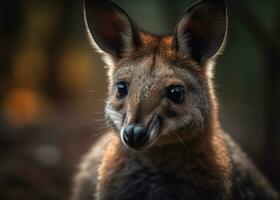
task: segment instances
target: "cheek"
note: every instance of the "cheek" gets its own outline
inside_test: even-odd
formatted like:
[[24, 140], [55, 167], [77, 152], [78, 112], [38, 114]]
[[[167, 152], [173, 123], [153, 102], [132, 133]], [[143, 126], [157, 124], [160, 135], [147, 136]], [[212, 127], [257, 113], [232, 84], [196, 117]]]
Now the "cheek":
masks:
[[124, 103], [123, 102], [113, 98], [109, 98], [107, 102], [107, 105], [105, 110], [107, 119], [109, 123], [113, 125], [113, 127], [117, 128], [119, 131], [122, 127], [124, 118], [124, 112], [122, 112], [122, 108]]
[[109, 99], [109, 103], [110, 107], [116, 111], [121, 112], [119, 113], [123, 113], [125, 108], [125, 99], [119, 100], [121, 99], [119, 99], [115, 96], [111, 96]]
[[186, 97], [184, 103], [180, 104], [175, 104], [166, 100], [166, 102], [162, 104], [161, 115], [163, 120], [162, 121], [162, 129], [164, 136], [166, 132], [167, 135], [169, 133], [167, 132], [172, 132], [182, 128], [192, 121], [193, 112], [194, 110], [195, 102], [192, 97]]
[[173, 103], [166, 99], [164, 99], [162, 104], [161, 107], [161, 113], [164, 118], [173, 119], [173, 118], [175, 119], [188, 114], [192, 108], [193, 100], [189, 98], [185, 98], [187, 99], [182, 103], [178, 104]]

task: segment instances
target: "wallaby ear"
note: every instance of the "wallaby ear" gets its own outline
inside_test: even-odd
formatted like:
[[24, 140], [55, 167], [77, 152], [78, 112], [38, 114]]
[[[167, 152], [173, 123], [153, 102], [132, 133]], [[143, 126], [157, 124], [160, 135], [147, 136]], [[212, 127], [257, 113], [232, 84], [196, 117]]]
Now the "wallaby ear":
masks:
[[190, 55], [196, 62], [201, 63], [207, 60], [216, 56], [219, 52], [222, 47], [226, 37], [227, 29], [227, 13], [226, 6], [224, 0], [203, 0], [196, 3], [186, 10], [183, 14], [176, 27], [173, 43], [173, 47], [182, 52]]
[[96, 48], [106, 53], [111, 55], [114, 59], [118, 59], [122, 57], [124, 53], [133, 49], [137, 47], [140, 43], [140, 39], [139, 34], [136, 29], [127, 15], [123, 10], [113, 3], [109, 1], [105, 0], [85, 0], [85, 19], [89, 30], [90, 36], [93, 41]]

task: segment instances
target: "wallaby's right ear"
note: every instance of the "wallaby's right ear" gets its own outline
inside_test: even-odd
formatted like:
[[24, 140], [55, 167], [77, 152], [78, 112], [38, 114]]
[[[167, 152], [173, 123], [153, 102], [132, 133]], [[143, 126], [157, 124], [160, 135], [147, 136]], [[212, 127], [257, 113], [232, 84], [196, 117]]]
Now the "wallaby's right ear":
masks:
[[109, 1], [105, 0], [85, 0], [85, 18], [90, 36], [94, 43], [96, 48], [110, 55], [115, 59], [122, 58], [123, 54], [136, 48], [140, 43], [140, 38], [138, 32], [125, 12], [115, 4]]
[[199, 63], [201, 63], [209, 59], [214, 58], [220, 51], [224, 44], [227, 32], [227, 11], [226, 7], [225, 0], [201, 0], [195, 4], [185, 11], [178, 23], [175, 31], [173, 44], [176, 50], [178, 50], [186, 54], [189, 54], [193, 59]]

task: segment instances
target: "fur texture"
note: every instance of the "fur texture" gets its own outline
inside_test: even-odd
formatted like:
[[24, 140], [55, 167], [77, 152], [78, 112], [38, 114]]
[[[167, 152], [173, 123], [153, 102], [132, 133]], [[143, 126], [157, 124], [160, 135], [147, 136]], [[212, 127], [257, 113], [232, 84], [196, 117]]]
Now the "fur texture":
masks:
[[[86, 18], [90, 36], [92, 40], [106, 59], [110, 60], [108, 68], [109, 86], [109, 92], [105, 112], [108, 125], [112, 127], [112, 133], [104, 135], [83, 160], [79, 172], [76, 176], [72, 200], [129, 200], [133, 199], [164, 200], [177, 200], [190, 199], [195, 200], [262, 199], [273, 200], [278, 198], [276, 193], [256, 168], [227, 134], [223, 133], [218, 120], [218, 106], [212, 82], [212, 72], [216, 57], [221, 51], [226, 37], [227, 25], [226, 7], [223, 0], [210, 0], [200, 1], [184, 12], [176, 27], [174, 35], [161, 37], [138, 31], [136, 27], [122, 10], [114, 4], [108, 1], [94, 1], [86, 0]], [[140, 151], [135, 149], [127, 148], [122, 138], [125, 127], [132, 124], [139, 124], [147, 128], [148, 140]], [[171, 101], [166, 94], [169, 87], [179, 85], [184, 89], [184, 100], [178, 104]], [[118, 96], [118, 82], [125, 83], [128, 91], [124, 99]], [[159, 123], [155, 126], [151, 126], [156, 115]]]

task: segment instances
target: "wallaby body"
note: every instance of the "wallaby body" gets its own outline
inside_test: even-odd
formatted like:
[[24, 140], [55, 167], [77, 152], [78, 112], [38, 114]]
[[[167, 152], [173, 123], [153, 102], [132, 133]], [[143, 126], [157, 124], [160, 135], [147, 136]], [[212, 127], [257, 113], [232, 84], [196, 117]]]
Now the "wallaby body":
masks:
[[223, 0], [205, 0], [195, 4], [185, 12], [177, 25], [173, 36], [160, 37], [138, 31], [126, 14], [114, 4], [108, 1], [88, 1], [86, 3], [86, 19], [92, 41], [105, 57], [108, 67], [109, 83], [109, 95], [105, 111], [108, 123], [112, 128], [112, 132], [104, 135], [83, 160], [80, 171], [76, 176], [72, 200], [88, 200], [92, 199], [109, 200], [177, 200], [190, 199], [194, 200], [205, 199], [248, 199], [278, 199], [277, 194], [235, 143], [220, 127], [218, 119], [218, 107], [212, 84], [212, 69], [215, 60], [225, 40], [227, 24], [226, 8]]
[[[152, 162], [147, 162], [147, 158], [142, 159], [138, 157], [140, 155], [130, 155], [124, 154], [117, 149], [119, 145], [112, 146], [119, 142], [115, 135], [109, 133], [103, 136], [103, 137], [84, 158], [81, 166], [80, 171], [76, 177], [76, 184], [74, 190], [73, 200], [84, 200], [103, 199], [126, 200], [131, 199], [135, 200], [150, 199], [154, 200], [201, 199], [210, 199], [263, 200], [278, 199], [275, 192], [247, 157], [227, 134], [224, 137], [227, 147], [230, 154], [229, 158], [231, 162], [228, 173], [230, 180], [224, 180], [230, 185], [226, 185], [230, 191], [225, 193], [219, 193], [219, 187], [215, 188], [216, 183], [210, 185], [211, 189], [207, 183], [211, 180], [208, 173], [212, 173], [213, 169], [206, 170], [207, 176], [203, 172], [195, 173], [190, 169], [194, 161], [189, 162], [182, 160], [178, 161], [180, 154], [185, 155], [185, 151], [181, 148], [172, 155], [164, 157], [167, 161], [161, 166], [158, 165], [163, 164], [155, 160], [155, 167]], [[197, 185], [190, 183], [190, 179], [196, 178], [197, 175], [198, 180]], [[108, 181], [107, 185], [101, 189], [97, 185], [105, 182]], [[188, 178], [184, 181], [182, 181], [184, 174]], [[158, 153], [167, 153], [158, 151]], [[171, 165], [174, 161], [175, 165]], [[216, 174], [217, 168], [214, 172]]]

